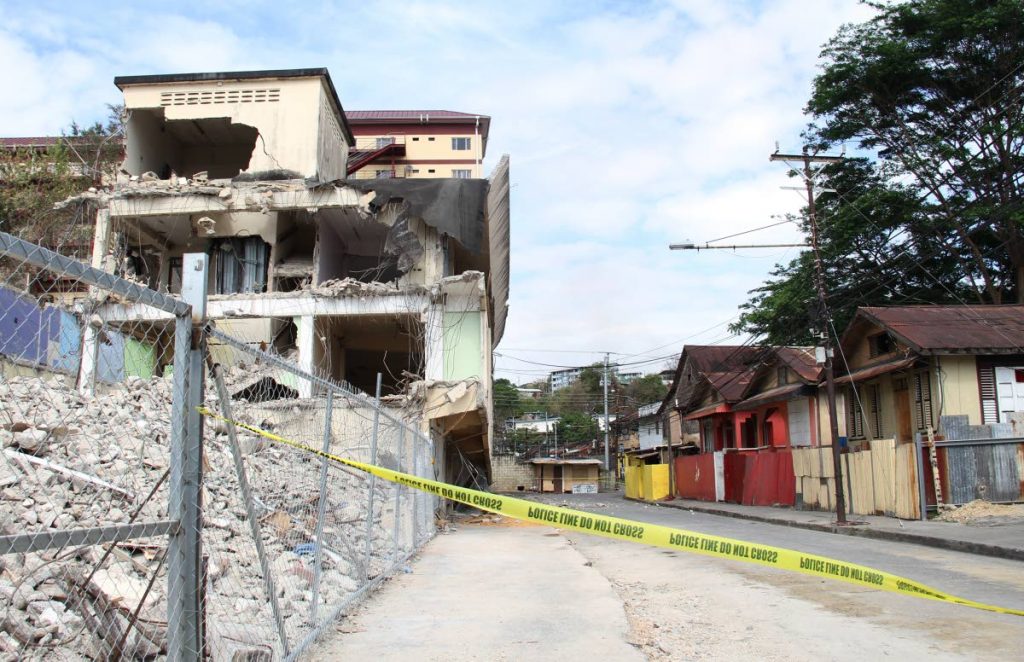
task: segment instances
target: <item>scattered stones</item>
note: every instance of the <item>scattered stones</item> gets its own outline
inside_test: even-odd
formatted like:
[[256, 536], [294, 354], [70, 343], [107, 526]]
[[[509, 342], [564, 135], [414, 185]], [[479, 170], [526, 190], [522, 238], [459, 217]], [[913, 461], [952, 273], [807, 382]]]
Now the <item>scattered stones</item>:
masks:
[[[73, 379], [0, 376], [0, 401], [9, 417], [0, 427], [0, 535], [96, 527], [168, 519], [168, 483], [166, 479], [140, 513], [135, 513], [169, 466], [172, 378], [130, 378], [118, 385], [104, 385], [94, 398], [78, 394]], [[290, 640], [297, 641], [309, 631], [308, 617], [317, 576], [322, 615], [390, 565], [393, 559], [394, 495], [389, 483], [378, 481], [369, 573], [365, 556], [367, 481], [360, 473], [331, 471], [323, 525], [318, 527], [320, 459], [304, 457], [244, 431], [238, 437], [253, 496], [253, 504], [277, 593], [288, 609], [284, 616]], [[165, 539], [150, 538], [121, 542], [107, 554], [108, 547], [100, 544], [57, 559], [47, 552], [0, 556], [0, 611], [12, 624], [0, 633], [0, 659], [46, 659], [59, 649], [63, 659], [101, 659], [108, 655], [111, 633], [94, 631], [103, 623], [117, 623], [126, 630], [133, 610], [140, 609], [140, 631], [129, 634], [125, 648], [136, 660], [166, 653], [167, 563], [161, 564]], [[238, 643], [238, 630], [249, 632], [243, 647], [261, 660], [275, 646], [273, 619], [247, 511], [239, 487], [226, 426], [206, 425], [203, 550], [207, 561], [206, 613], [215, 650], [229, 650]], [[303, 400], [260, 402], [233, 401], [237, 419], [301, 439], [318, 414]], [[271, 373], [256, 366], [236, 364], [223, 369], [230, 392], [235, 392]], [[353, 416], [353, 443], [365, 444], [366, 411]], [[407, 497], [400, 523], [409, 528], [412, 501]], [[335, 399], [334, 421], [344, 419], [342, 399]], [[207, 384], [207, 402], [216, 409], [214, 384]], [[143, 603], [151, 575], [160, 567], [160, 574]]]

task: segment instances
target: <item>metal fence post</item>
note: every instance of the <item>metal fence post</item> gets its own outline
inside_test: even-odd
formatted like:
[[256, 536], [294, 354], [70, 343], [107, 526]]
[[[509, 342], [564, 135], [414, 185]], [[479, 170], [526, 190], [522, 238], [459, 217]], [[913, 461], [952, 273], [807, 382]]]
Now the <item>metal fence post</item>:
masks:
[[[420, 497], [420, 490], [415, 490], [412, 494], [413, 499], [412, 510], [412, 544], [413, 548], [417, 547], [419, 543], [420, 511], [421, 502]], [[414, 475], [422, 477], [420, 466], [420, 440], [416, 434], [412, 434], [413, 448], [412, 472]]]
[[924, 471], [923, 452], [922, 435], [919, 431], [914, 434], [915, 458], [915, 466], [917, 475], [920, 509], [920, 519], [923, 521], [927, 520], [927, 507], [925, 483], [923, 472]]
[[[393, 565], [397, 564], [400, 551], [400, 521], [401, 509], [402, 483], [395, 483], [395, 506], [393, 538], [394, 538], [394, 548]], [[399, 429], [397, 456], [396, 460], [397, 462], [398, 471], [405, 472], [402, 465], [403, 459], [403, 449], [405, 441], [405, 428], [403, 424]]]
[[208, 262], [206, 254], [186, 254], [183, 260], [182, 299], [191, 306], [191, 318], [177, 317], [175, 325], [175, 353], [170, 460], [169, 515], [181, 523], [181, 529], [169, 540], [168, 637], [168, 653], [171, 660], [199, 660], [204, 654], [204, 638], [202, 618], [202, 575], [201, 525], [202, 445], [203, 420], [196, 408], [203, 403], [205, 342], [199, 329], [206, 315]]
[[[366, 572], [368, 580], [371, 576], [373, 517], [374, 500], [376, 481], [376, 477], [372, 473], [369, 478], [369, 493], [366, 532], [365, 554], [366, 558]], [[370, 465], [377, 465], [377, 448], [380, 412], [380, 404], [382, 385], [382, 374], [377, 372], [375, 395], [375, 404], [372, 431]]]
[[224, 417], [228, 421], [226, 426], [231, 448], [232, 456], [250, 528], [264, 580], [264, 588], [271, 607], [282, 648], [285, 656], [290, 653], [282, 614], [279, 603], [271, 566], [263, 543], [261, 527], [253, 502], [252, 493], [243, 461], [231, 410], [229, 393], [219, 369], [214, 374], [221, 410]]
[[323, 444], [322, 448], [324, 455], [321, 459], [321, 464], [319, 490], [319, 498], [314, 543], [314, 581], [312, 589], [312, 598], [310, 618], [311, 624], [316, 625], [319, 600], [319, 592], [322, 574], [322, 563], [323, 531], [327, 500], [327, 490], [328, 460], [326, 455], [330, 450], [332, 431], [332, 418], [334, 393], [333, 389], [328, 389], [326, 402]]
[[[192, 320], [188, 315], [176, 316], [174, 330], [174, 356], [172, 372], [172, 406], [169, 457], [168, 516], [182, 524], [185, 520], [184, 496], [185, 492], [184, 465], [186, 432], [188, 415], [187, 406], [188, 359], [191, 336]], [[186, 655], [186, 642], [194, 637], [185, 627], [184, 613], [186, 609], [189, 582], [187, 575], [187, 551], [184, 526], [168, 539], [168, 660], [196, 659], [194, 655]]]

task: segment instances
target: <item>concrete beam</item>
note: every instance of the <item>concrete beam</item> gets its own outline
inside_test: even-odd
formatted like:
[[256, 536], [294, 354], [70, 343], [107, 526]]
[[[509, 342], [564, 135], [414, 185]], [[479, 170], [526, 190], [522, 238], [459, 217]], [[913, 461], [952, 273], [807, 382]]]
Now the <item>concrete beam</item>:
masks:
[[[431, 304], [429, 294], [397, 294], [393, 296], [369, 295], [365, 297], [326, 297], [306, 295], [289, 296], [256, 294], [210, 296], [206, 315], [210, 319], [322, 316], [397, 315], [421, 315]], [[104, 322], [110, 323], [172, 319], [170, 314], [142, 304], [106, 304], [99, 307], [96, 312]]]
[[300, 188], [275, 191], [263, 188], [241, 186], [237, 188], [224, 188], [232, 194], [228, 197], [183, 193], [170, 190], [165, 194], [158, 193], [114, 198], [109, 201], [110, 216], [116, 217], [176, 216], [243, 211], [279, 211], [299, 209], [356, 208], [366, 211], [370, 196], [346, 187], [330, 186], [317, 189]]

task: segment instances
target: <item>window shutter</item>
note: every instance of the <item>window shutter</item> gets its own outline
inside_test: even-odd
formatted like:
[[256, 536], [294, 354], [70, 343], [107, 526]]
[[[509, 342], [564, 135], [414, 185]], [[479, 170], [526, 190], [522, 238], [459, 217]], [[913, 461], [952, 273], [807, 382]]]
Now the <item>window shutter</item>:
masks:
[[914, 406], [915, 425], [917, 430], [926, 430], [928, 426], [933, 424], [932, 417], [932, 408], [930, 386], [930, 378], [928, 372], [920, 372], [915, 374], [914, 387]]
[[874, 439], [882, 438], [881, 409], [880, 387], [876, 384], [869, 387], [871, 402], [871, 434]]
[[922, 404], [921, 408], [923, 421], [920, 429], [924, 430], [929, 426], [934, 424], [932, 416], [932, 400], [930, 388], [930, 377], [928, 372], [919, 373], [919, 379], [921, 383], [921, 400]]
[[988, 424], [998, 422], [998, 411], [996, 394], [995, 371], [993, 367], [989, 366], [982, 367], [978, 366], [978, 380], [981, 398], [982, 414], [982, 424]]

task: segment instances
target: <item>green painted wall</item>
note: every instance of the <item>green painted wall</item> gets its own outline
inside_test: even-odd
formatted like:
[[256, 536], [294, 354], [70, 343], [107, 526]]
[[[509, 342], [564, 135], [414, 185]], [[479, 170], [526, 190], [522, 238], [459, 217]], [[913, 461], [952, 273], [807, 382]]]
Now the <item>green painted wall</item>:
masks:
[[445, 312], [444, 317], [444, 366], [443, 379], [448, 380], [458, 380], [473, 377], [483, 377], [483, 356], [482, 352], [480, 312], [475, 312]]
[[156, 366], [156, 352], [154, 347], [127, 337], [124, 348], [124, 368], [126, 376], [135, 376], [147, 379], [153, 377]]

